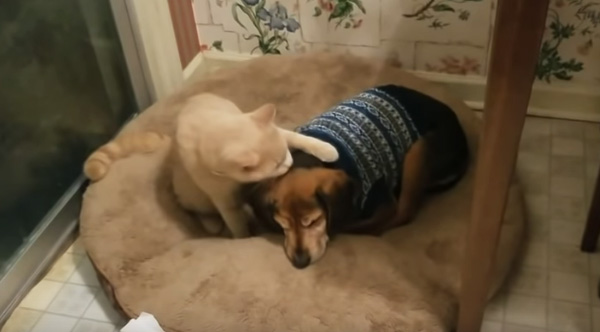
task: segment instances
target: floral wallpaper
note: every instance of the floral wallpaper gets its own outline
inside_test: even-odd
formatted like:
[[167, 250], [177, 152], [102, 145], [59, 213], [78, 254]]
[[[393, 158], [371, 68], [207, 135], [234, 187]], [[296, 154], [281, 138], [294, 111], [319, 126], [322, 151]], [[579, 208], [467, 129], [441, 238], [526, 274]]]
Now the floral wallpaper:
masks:
[[[482, 76], [486, 74], [490, 40], [494, 24], [495, 0], [193, 0], [197, 25], [203, 51], [216, 51], [255, 54], [301, 53], [311, 51], [347, 52], [361, 56], [383, 58], [392, 64], [403, 68], [459, 75], [477, 75]], [[536, 73], [537, 80], [544, 83], [554, 84], [567, 81], [582, 84], [600, 84], [600, 3], [595, 0], [551, 0], [544, 39]]]

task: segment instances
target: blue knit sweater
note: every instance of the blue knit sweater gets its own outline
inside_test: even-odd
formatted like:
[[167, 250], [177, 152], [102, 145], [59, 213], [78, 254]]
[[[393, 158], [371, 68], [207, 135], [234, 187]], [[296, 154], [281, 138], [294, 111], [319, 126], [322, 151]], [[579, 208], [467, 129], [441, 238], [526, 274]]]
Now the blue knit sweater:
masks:
[[371, 215], [380, 203], [398, 194], [404, 156], [413, 143], [421, 137], [426, 129], [426, 121], [416, 108], [406, 107], [405, 102], [416, 105], [415, 100], [423, 97], [421, 93], [398, 86], [388, 85], [369, 89], [340, 103], [296, 129], [300, 133], [325, 141], [335, 146], [341, 158], [331, 166], [343, 170], [360, 184], [356, 203], [363, 217]]

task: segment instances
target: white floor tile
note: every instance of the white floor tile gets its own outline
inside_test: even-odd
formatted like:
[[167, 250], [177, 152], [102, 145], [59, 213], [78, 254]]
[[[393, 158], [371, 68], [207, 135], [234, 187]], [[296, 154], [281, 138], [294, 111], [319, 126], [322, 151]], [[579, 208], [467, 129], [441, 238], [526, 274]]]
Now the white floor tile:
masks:
[[72, 331], [73, 332], [113, 332], [116, 330], [116, 326], [112, 324], [108, 323], [88, 320], [83, 319], [80, 320]]
[[546, 326], [547, 312], [547, 302], [545, 298], [520, 295], [511, 295], [513, 294], [507, 296], [506, 304], [505, 321], [507, 323], [532, 327], [538, 327], [545, 328]]
[[600, 160], [600, 140], [586, 140], [584, 144], [585, 144], [585, 158], [589, 160]]
[[586, 178], [586, 182], [591, 183], [595, 183], [598, 174], [600, 169], [600, 160], [588, 160], [584, 163], [586, 164], [585, 171]]
[[585, 187], [583, 177], [573, 177], [553, 176], [550, 180], [550, 195], [566, 196], [584, 199], [585, 195]]
[[541, 328], [536, 328], [511, 324], [505, 324], [503, 332], [545, 332], [548, 330]]
[[117, 324], [123, 319], [120, 314], [116, 311], [106, 296], [103, 291], [99, 291], [93, 301], [88, 308], [83, 316], [84, 318]]
[[571, 303], [567, 302], [557, 301], [550, 300], [549, 307], [548, 325], [553, 331], [568, 332], [591, 332], [591, 310], [589, 305]]
[[594, 140], [600, 140], [600, 124], [598, 123], [593, 123], [589, 122], [584, 124], [584, 127], [585, 139]]
[[600, 307], [600, 297], [599, 299], [600, 293], [599, 295], [600, 289], [600, 274], [591, 274], [589, 280], [590, 289], [591, 305], [594, 307]]
[[543, 195], [547, 196], [549, 193], [550, 180], [550, 175], [547, 173], [535, 172], [531, 172], [518, 170], [518, 174], [525, 193], [528, 195]]
[[530, 240], [525, 245], [524, 252], [523, 265], [527, 267], [547, 268], [548, 264], [548, 244], [544, 241], [536, 241]]
[[590, 272], [595, 275], [600, 275], [600, 252], [596, 252], [594, 253], [589, 255], [590, 259]]
[[551, 141], [551, 151], [552, 155], [581, 157], [584, 156], [584, 144], [582, 139], [578, 139], [557, 137], [553, 137]]
[[500, 322], [490, 321], [483, 321], [480, 331], [481, 332], [502, 332], [503, 326], [504, 325]]
[[589, 277], [585, 275], [552, 271], [550, 273], [550, 282], [549, 286], [551, 299], [569, 301], [586, 304], [590, 304], [590, 296]]
[[584, 224], [558, 220], [550, 220], [550, 242], [555, 243], [570, 245], [579, 245], [580, 243], [584, 228]]
[[522, 136], [520, 143], [519, 150], [523, 152], [527, 152], [548, 154], [550, 153], [551, 139], [550, 135], [538, 134], [530, 134]]
[[497, 294], [491, 301], [487, 306], [484, 315], [484, 320], [502, 322], [504, 318], [504, 313], [506, 296], [503, 294]]
[[584, 223], [587, 215], [585, 205], [585, 199], [582, 197], [562, 196], [554, 195], [550, 197], [549, 215], [555, 220], [561, 220], [573, 222], [578, 223]]
[[587, 275], [589, 272], [589, 258], [587, 254], [582, 253], [577, 245], [569, 245], [554, 243], [549, 244], [549, 267], [551, 270]]
[[81, 261], [83, 256], [69, 253], [65, 253], [56, 262], [44, 279], [49, 280], [61, 282], [66, 282], [71, 276]]
[[74, 241], [74, 243], [68, 248], [67, 252], [70, 253], [74, 254], [85, 255], [86, 253], [82, 243], [82, 240], [79, 238]]
[[85, 285], [92, 286], [100, 286], [96, 272], [90, 261], [88, 257], [85, 257], [79, 265], [68, 281], [70, 283]]
[[550, 164], [550, 172], [552, 176], [580, 177], [581, 177], [585, 174], [584, 159], [583, 157], [559, 156], [552, 156]]
[[515, 270], [511, 276], [508, 285], [508, 289], [509, 293], [538, 296], [546, 296], [548, 289], [548, 273], [546, 269], [525, 267], [520, 267]]
[[550, 172], [550, 157], [546, 154], [531, 153], [527, 152], [523, 152], [518, 155], [517, 166], [519, 170], [531, 172], [537, 172], [547, 174]]
[[525, 203], [528, 214], [534, 214], [538, 215], [547, 216], [549, 209], [549, 195], [543, 195], [527, 194], [525, 199]]
[[592, 318], [593, 332], [600, 332], [600, 307], [596, 307], [592, 308]]
[[22, 308], [17, 308], [12, 314], [0, 331], [3, 332], [29, 332], [35, 325], [41, 316], [42, 312], [35, 310], [26, 309]]
[[47, 311], [52, 313], [65, 315], [79, 317], [83, 314], [94, 298], [95, 294], [98, 290], [97, 288], [80, 285], [66, 284], [60, 291], [49, 306]]
[[568, 121], [556, 119], [552, 119], [551, 134], [554, 137], [573, 138], [578, 139], [582, 139], [584, 134], [585, 127], [583, 122], [575, 121]]
[[71, 331], [77, 322], [78, 318], [69, 317], [58, 315], [46, 313], [40, 319], [35, 326], [30, 332], [71, 332]]
[[551, 136], [551, 129], [553, 120], [552, 119], [536, 117], [527, 117], [524, 125], [523, 134], [525, 136], [538, 136], [536, 135], [545, 136]]
[[20, 304], [20, 308], [21, 307], [43, 311], [45, 311], [55, 297], [63, 286], [65, 284], [61, 283], [47, 280], [42, 280], [30, 291]]

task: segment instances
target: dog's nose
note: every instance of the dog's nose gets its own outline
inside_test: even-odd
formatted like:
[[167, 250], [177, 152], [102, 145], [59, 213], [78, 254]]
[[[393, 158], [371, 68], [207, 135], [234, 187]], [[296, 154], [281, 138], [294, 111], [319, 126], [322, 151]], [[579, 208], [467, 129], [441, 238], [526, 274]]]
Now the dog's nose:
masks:
[[293, 266], [297, 268], [298, 269], [302, 269], [307, 267], [310, 263], [311, 259], [307, 252], [305, 251], [296, 251], [294, 254], [292, 261]]

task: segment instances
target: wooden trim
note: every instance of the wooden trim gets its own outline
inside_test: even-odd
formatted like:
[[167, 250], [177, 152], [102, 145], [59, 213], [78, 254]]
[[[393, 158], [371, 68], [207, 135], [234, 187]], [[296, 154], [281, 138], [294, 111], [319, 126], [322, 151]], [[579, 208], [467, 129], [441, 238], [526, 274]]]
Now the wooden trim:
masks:
[[484, 126], [479, 147], [472, 205], [472, 218], [466, 244], [462, 267], [461, 289], [459, 300], [458, 332], [476, 332], [480, 330], [494, 272], [496, 253], [503, 221], [504, 212], [512, 179], [518, 151], [518, 146], [526, 115], [545, 25], [549, 0], [499, 0], [493, 37], [487, 88], [485, 97]]
[[178, 49], [181, 68], [185, 68], [194, 58], [200, 51], [200, 44], [194, 17], [193, 8], [193, 4], [191, 0], [168, 0], [169, 10], [173, 26]]

